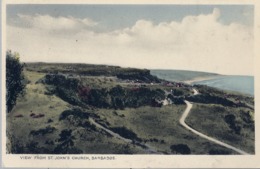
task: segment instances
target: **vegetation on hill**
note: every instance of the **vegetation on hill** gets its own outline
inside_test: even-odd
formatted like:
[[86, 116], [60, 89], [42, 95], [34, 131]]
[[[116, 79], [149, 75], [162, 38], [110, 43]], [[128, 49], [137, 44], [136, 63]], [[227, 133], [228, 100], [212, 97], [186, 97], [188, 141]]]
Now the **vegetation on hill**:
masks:
[[[186, 107], [184, 100], [190, 100], [194, 105], [186, 122], [193, 128], [206, 134], [217, 138], [233, 145], [234, 140], [236, 146], [249, 152], [254, 152], [254, 99], [250, 97], [199, 85], [191, 86], [178, 82], [170, 82], [151, 75], [149, 70], [137, 69], [103, 65], [44, 63], [26, 63], [24, 69], [24, 75], [28, 82], [25, 89], [25, 94], [17, 99], [17, 103], [13, 108], [12, 113], [7, 114], [7, 129], [12, 153], [52, 154], [145, 154], [149, 153], [178, 154], [237, 154], [233, 151], [210, 142], [188, 131], [179, 124], [179, 120]], [[194, 96], [192, 88], [196, 88], [201, 94]]]
[[78, 64], [56, 63], [26, 63], [26, 69], [29, 71], [36, 71], [38, 72], [50, 74], [61, 73], [69, 75], [91, 76], [114, 76], [120, 79], [122, 79], [135, 80], [139, 82], [150, 83], [158, 83], [161, 81], [157, 77], [150, 74], [150, 70], [144, 69], [126, 68], [122, 68], [118, 66], [97, 65], [85, 64]]
[[11, 51], [7, 51], [6, 54], [6, 98], [7, 112], [10, 112], [13, 108], [15, 106], [18, 95], [22, 93], [24, 89], [25, 86], [23, 72], [23, 65], [20, 63], [19, 58], [19, 54], [17, 53], [12, 53]]
[[194, 104], [191, 110], [190, 114], [186, 120], [186, 123], [194, 128], [199, 131], [209, 136], [216, 138], [234, 146], [243, 149], [241, 150], [246, 150], [250, 153], [254, 153], [254, 138], [255, 140], [254, 131], [254, 118], [252, 115], [252, 110], [248, 108], [238, 107], [231, 107], [214, 104]]
[[243, 95], [239, 93], [233, 92], [229, 92], [211, 87], [203, 85], [194, 85], [194, 87], [198, 89], [200, 91], [200, 95], [193, 96], [187, 99], [195, 102], [204, 103], [211, 103], [220, 104], [226, 106], [239, 107], [243, 107], [247, 108], [254, 109], [254, 100], [252, 96], [247, 95]]
[[152, 105], [154, 100], [162, 100], [165, 98], [165, 94], [163, 90], [159, 89], [155, 89], [155, 90], [144, 87], [137, 87], [129, 89], [130, 88], [124, 88], [118, 84], [110, 89], [103, 88], [99, 89], [81, 85], [79, 80], [74, 78], [68, 78], [64, 75], [60, 74], [47, 74], [44, 78], [39, 81], [52, 86], [48, 88], [50, 93], [55, 94], [64, 100], [74, 105], [88, 105], [100, 108], [108, 108], [123, 109], [127, 107], [134, 107], [134, 108], [147, 105]]

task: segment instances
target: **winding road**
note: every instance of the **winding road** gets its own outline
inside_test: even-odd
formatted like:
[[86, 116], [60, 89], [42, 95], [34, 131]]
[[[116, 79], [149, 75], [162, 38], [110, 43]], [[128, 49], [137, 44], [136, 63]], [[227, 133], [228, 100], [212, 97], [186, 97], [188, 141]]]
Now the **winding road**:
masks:
[[[189, 101], [185, 100], [184, 102], [186, 103], [187, 107], [183, 113], [179, 121], [182, 126], [186, 128], [186, 129], [199, 136], [210, 141], [219, 145], [225, 147], [234, 151], [240, 154], [245, 155], [249, 155], [248, 153], [244, 151], [230, 145], [216, 139], [208, 136], [192, 128], [185, 123], [185, 120], [189, 114], [192, 107], [192, 105]], [[195, 89], [193, 89], [194, 93], [194, 95], [196, 95], [200, 93]]]
[[[185, 100], [184, 101], [187, 106], [181, 117], [179, 121], [182, 126], [191, 132], [209, 141], [232, 150], [240, 154], [245, 155], [249, 155], [248, 153], [244, 151], [230, 145], [211, 137], [204, 134], [192, 128], [185, 123], [185, 121], [189, 114], [192, 107], [192, 105], [189, 101]], [[132, 144], [133, 144], [142, 148], [148, 153], [151, 154], [163, 154], [159, 152], [159, 151], [147, 144], [146, 144], [128, 139], [123, 137], [107, 128], [106, 128], [98, 123], [92, 118], [89, 118], [90, 123], [103, 130], [115, 137], [127, 143]], [[193, 87], [193, 95], [197, 95], [200, 93], [195, 89]]]

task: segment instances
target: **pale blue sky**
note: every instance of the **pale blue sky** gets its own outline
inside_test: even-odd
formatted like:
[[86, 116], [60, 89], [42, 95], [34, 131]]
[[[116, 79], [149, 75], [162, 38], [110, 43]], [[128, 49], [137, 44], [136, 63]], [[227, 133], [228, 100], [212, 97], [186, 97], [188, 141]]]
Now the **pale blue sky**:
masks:
[[126, 67], [193, 70], [219, 73], [224, 74], [253, 75], [254, 41], [253, 19], [254, 17], [254, 6], [250, 5], [82, 5], [68, 4], [50, 5], [46, 4], [30, 5], [26, 4], [22, 5], [13, 4], [7, 6], [7, 48], [19, 52], [22, 61], [63, 62], [70, 62], [68, 63], [80, 62], [98, 64], [118, 65]]
[[181, 21], [185, 16], [190, 15], [210, 14], [214, 8], [220, 9], [221, 13], [220, 19], [218, 20], [224, 24], [228, 24], [232, 22], [236, 22], [248, 25], [252, 25], [253, 21], [253, 13], [254, 7], [251, 5], [59, 5], [27, 5], [7, 5], [7, 22], [11, 21], [12, 19], [17, 17], [17, 14], [33, 15], [37, 14], [44, 15], [49, 15], [54, 17], [63, 16], [71, 16], [77, 18], [90, 18], [95, 21], [99, 23], [99, 28], [102, 30], [107, 31], [115, 29], [119, 29], [132, 26], [137, 20], [142, 19], [153, 21], [155, 23], [175, 21]]

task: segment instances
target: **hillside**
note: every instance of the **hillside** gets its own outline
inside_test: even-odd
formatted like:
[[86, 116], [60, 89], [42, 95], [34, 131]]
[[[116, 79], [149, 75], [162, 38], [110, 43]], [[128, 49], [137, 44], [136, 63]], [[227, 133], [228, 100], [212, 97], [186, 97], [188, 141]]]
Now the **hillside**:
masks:
[[159, 154], [236, 154], [238, 153], [211, 142], [192, 133], [180, 125], [179, 120], [186, 107], [184, 100], [192, 101], [194, 105], [190, 115], [187, 119], [187, 123], [194, 128], [209, 135], [240, 148], [250, 153], [254, 153], [254, 106], [254, 98], [200, 85], [194, 86], [201, 94], [194, 96], [192, 87], [186, 84], [162, 80], [150, 74], [150, 70], [140, 69], [124, 68], [113, 66], [100, 65], [72, 64], [26, 63], [24, 73], [27, 83], [24, 95], [20, 96], [15, 107], [7, 116], [7, 128], [11, 153], [40, 154]]

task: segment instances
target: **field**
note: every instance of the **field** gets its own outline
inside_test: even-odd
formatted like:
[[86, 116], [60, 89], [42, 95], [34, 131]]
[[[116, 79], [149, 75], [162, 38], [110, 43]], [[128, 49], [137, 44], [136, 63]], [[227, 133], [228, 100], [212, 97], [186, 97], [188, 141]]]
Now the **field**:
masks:
[[[191, 111], [190, 115], [187, 120], [187, 124], [200, 131], [210, 136], [212, 136], [227, 143], [248, 151], [251, 153], [254, 153], [254, 123], [253, 119], [254, 119], [252, 110], [247, 108], [237, 108], [225, 107], [220, 105], [216, 105], [206, 104], [208, 105], [200, 104], [196, 104]], [[197, 122], [200, 121], [200, 123]]]
[[179, 124], [179, 120], [187, 105], [182, 100], [188, 100], [194, 103], [192, 110], [186, 121], [188, 125], [202, 132], [250, 153], [254, 153], [254, 99], [251, 97], [203, 86], [194, 86], [201, 94], [193, 97], [193, 91], [191, 86], [182, 83], [163, 80], [151, 75], [149, 70], [136, 69], [102, 65], [66, 64], [26, 63], [24, 69], [25, 78], [27, 82], [24, 94], [20, 95], [13, 110], [7, 114], [7, 123], [8, 149], [10, 153], [41, 154], [167, 154], [238, 154], [236, 152], [211, 142], [192, 133]]

